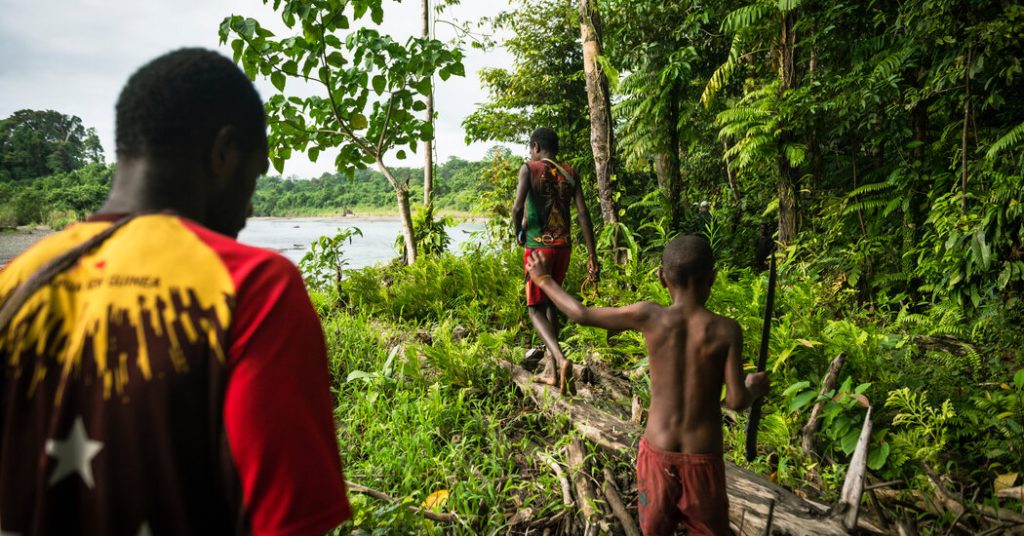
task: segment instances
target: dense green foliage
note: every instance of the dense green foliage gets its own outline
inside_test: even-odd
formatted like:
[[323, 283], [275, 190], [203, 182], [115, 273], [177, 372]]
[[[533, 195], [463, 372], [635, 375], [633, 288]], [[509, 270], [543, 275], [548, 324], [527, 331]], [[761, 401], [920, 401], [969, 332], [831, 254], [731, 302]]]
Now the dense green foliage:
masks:
[[100, 163], [104, 161], [102, 148], [94, 128], [85, 128], [78, 116], [68, 116], [52, 110], [19, 110], [0, 121], [0, 182], [37, 178], [57, 173], [68, 173], [91, 163]]
[[69, 172], [31, 179], [0, 182], [0, 226], [26, 225], [36, 223], [46, 224], [54, 228], [60, 228], [89, 215], [100, 207], [108, 195], [113, 174], [113, 167], [105, 164], [93, 163]]
[[[253, 200], [254, 216], [283, 216], [341, 214], [351, 211], [357, 213], [367, 210], [394, 213], [394, 192], [382, 174], [376, 171], [360, 170], [351, 179], [343, 173], [327, 174], [312, 180], [290, 180], [277, 177], [259, 178]], [[454, 157], [436, 167], [433, 206], [441, 210], [464, 212], [477, 212], [479, 197], [491, 187], [480, 174], [489, 165], [490, 159], [478, 162], [470, 162]], [[412, 199], [422, 199], [422, 185], [416, 179], [422, 176], [422, 168], [393, 168], [392, 173], [402, 181], [409, 181]]]

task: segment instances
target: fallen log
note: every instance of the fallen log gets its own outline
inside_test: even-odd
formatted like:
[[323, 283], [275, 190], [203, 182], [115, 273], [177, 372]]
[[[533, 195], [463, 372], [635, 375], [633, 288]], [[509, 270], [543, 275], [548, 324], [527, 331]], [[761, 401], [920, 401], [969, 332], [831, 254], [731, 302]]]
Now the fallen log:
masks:
[[[744, 519], [744, 530], [738, 533], [754, 536], [761, 533], [767, 523], [769, 505], [774, 501], [772, 524], [773, 534], [812, 535], [845, 535], [847, 531], [838, 518], [830, 517], [830, 507], [806, 500], [754, 473], [726, 461], [726, 482], [730, 505], [730, 518], [734, 520]], [[511, 374], [512, 379], [524, 394], [529, 395], [542, 410], [554, 415], [568, 414], [575, 430], [587, 439], [613, 454], [635, 457], [635, 449], [641, 433], [641, 426], [616, 418], [578, 398], [571, 399], [561, 396], [555, 388], [533, 382], [531, 373], [520, 367], [505, 363]]]
[[567, 447], [568, 462], [580, 509], [583, 516], [587, 533], [591, 532], [603, 514], [597, 504], [596, 495], [587, 473], [585, 455], [585, 447], [582, 441], [574, 437]]

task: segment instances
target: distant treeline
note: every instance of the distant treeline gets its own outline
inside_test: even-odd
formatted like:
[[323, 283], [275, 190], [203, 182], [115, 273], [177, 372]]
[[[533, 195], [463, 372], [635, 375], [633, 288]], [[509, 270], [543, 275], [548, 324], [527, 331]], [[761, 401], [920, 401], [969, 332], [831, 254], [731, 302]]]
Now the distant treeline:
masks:
[[[83, 127], [79, 118], [50, 111], [22, 110], [0, 121], [0, 227], [39, 224], [59, 228], [88, 216], [102, 205], [108, 195], [115, 166], [103, 163], [102, 150], [93, 130]], [[362, 170], [351, 176], [327, 173], [316, 179], [286, 179], [272, 176], [259, 178], [253, 201], [255, 216], [290, 216], [343, 214], [347, 212], [392, 213], [396, 211], [394, 191], [378, 171]], [[453, 157], [435, 169], [434, 192], [435, 208], [448, 211], [465, 212], [480, 212], [479, 201], [494, 187], [483, 177], [490, 160], [472, 162]], [[408, 182], [414, 202], [422, 199], [422, 168], [392, 168], [397, 180]], [[507, 150], [502, 150], [502, 157], [508, 157]]]
[[[357, 213], [361, 211], [396, 212], [394, 191], [381, 173], [373, 170], [360, 170], [351, 178], [342, 174], [325, 173], [318, 178], [307, 180], [285, 179], [273, 176], [259, 178], [253, 200], [254, 216], [287, 216], [341, 214], [350, 211]], [[472, 162], [453, 157], [435, 169], [434, 192], [434, 204], [437, 209], [464, 212], [478, 211], [477, 202], [483, 193], [491, 188], [481, 174], [488, 165], [487, 161]], [[422, 200], [422, 168], [391, 168], [396, 180], [409, 182], [412, 200]]]

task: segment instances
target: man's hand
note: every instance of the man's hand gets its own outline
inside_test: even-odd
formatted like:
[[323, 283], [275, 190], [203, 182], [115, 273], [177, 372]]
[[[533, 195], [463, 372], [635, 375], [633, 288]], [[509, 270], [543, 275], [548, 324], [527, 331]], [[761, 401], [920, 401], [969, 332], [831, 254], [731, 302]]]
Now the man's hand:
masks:
[[547, 267], [547, 260], [543, 253], [538, 251], [532, 251], [526, 264], [526, 268], [534, 282], [536, 283], [545, 276], [550, 277], [549, 271]]
[[770, 383], [767, 372], [759, 372], [755, 373], [747, 374], [745, 381], [745, 385], [754, 397], [755, 399], [766, 395], [770, 389]]

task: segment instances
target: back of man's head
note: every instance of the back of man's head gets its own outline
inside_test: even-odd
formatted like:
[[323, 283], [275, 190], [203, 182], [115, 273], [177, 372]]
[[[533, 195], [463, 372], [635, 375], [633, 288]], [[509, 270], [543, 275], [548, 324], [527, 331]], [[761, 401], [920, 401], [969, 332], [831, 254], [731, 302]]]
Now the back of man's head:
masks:
[[559, 152], [559, 139], [557, 133], [549, 128], [543, 127], [535, 130], [531, 136], [530, 141], [531, 146], [536, 145], [539, 150], [548, 152], [553, 156]]
[[185, 151], [209, 147], [220, 128], [230, 125], [237, 127], [245, 141], [255, 147], [262, 138], [265, 127], [264, 110], [259, 96], [250, 80], [233, 62], [216, 52], [198, 48], [183, 48], [158, 57], [138, 69], [130, 78], [122, 90], [116, 105], [116, 150], [119, 158], [152, 157], [178, 155]]
[[662, 263], [662, 269], [666, 282], [676, 287], [683, 288], [689, 288], [692, 283], [708, 281], [714, 270], [714, 257], [709, 242], [703, 237], [696, 235], [684, 235], [674, 239], [665, 248]]

